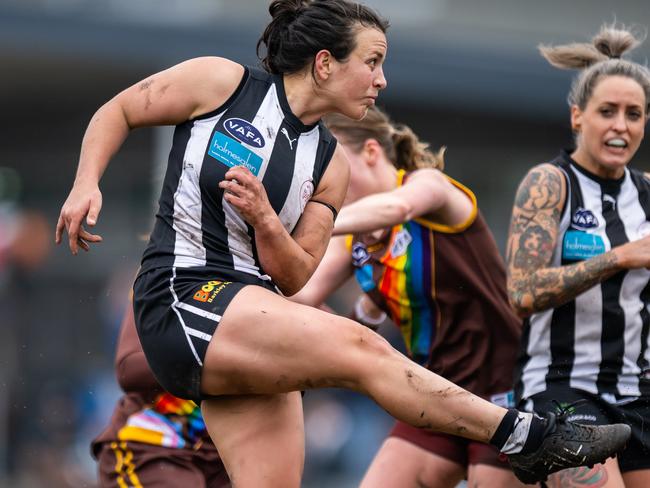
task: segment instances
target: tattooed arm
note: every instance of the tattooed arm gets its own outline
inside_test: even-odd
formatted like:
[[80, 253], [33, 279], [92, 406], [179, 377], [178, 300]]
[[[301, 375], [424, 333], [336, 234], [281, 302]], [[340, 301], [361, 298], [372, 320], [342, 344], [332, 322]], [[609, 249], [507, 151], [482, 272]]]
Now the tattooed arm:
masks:
[[566, 197], [566, 181], [559, 169], [548, 164], [543, 164], [532, 169], [526, 176], [518, 189], [513, 209], [507, 248], [508, 280], [508, 293], [511, 304], [517, 313], [522, 317], [551, 308], [555, 308], [563, 304], [624, 268], [619, 250], [613, 250], [590, 259], [569, 266], [549, 267], [558, 237], [558, 231], [562, 208]]

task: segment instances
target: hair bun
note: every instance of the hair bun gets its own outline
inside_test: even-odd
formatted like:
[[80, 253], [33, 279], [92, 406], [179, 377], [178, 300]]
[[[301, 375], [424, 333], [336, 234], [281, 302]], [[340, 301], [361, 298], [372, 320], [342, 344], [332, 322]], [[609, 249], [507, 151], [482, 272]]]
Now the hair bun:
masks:
[[610, 58], [618, 59], [625, 53], [637, 47], [641, 43], [641, 39], [645, 36], [637, 36], [641, 38], [640, 40], [631, 29], [629, 31], [624, 25], [619, 28], [614, 24], [602, 26], [600, 31], [592, 40], [594, 47], [601, 53]]
[[273, 19], [282, 19], [289, 22], [296, 19], [307, 4], [309, 0], [274, 0], [269, 7], [269, 11]]

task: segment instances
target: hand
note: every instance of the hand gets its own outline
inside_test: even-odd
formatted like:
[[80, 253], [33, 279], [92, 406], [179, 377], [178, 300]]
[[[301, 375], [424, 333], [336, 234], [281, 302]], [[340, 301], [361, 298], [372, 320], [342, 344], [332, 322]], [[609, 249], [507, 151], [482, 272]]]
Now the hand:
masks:
[[234, 207], [249, 224], [255, 228], [262, 223], [271, 215], [276, 216], [274, 211], [270, 204], [265, 190], [260, 180], [247, 169], [241, 166], [237, 166], [230, 169], [226, 172], [224, 180], [219, 183], [219, 187], [225, 190], [224, 199]]
[[621, 267], [627, 269], [633, 269], [646, 268], [650, 269], [650, 234], [635, 241], [629, 242], [614, 249], [614, 251], [618, 257], [618, 261]]
[[89, 184], [75, 183], [75, 184], [62, 208], [57, 224], [55, 234], [55, 243], [59, 245], [62, 239], [63, 229], [67, 231], [69, 239], [69, 246], [73, 255], [77, 255], [79, 247], [86, 251], [89, 251], [89, 243], [102, 242], [102, 236], [89, 233], [82, 224], [83, 219], [86, 218], [86, 224], [92, 227], [96, 224], [102, 204], [102, 196], [97, 184]]

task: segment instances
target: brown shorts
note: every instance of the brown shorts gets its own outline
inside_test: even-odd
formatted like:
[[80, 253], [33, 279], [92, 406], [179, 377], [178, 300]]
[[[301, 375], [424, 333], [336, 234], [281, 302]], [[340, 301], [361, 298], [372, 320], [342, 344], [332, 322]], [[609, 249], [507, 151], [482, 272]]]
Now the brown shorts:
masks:
[[403, 439], [425, 450], [463, 466], [481, 464], [506, 469], [511, 469], [507, 461], [494, 446], [443, 433], [426, 431], [398, 421], [393, 428], [389, 435], [395, 437]]
[[104, 442], [99, 448], [97, 453], [99, 486], [103, 488], [145, 487], [176, 488], [180, 487], [213, 488], [231, 487], [225, 468], [215, 450], [202, 450], [174, 449], [134, 442]]

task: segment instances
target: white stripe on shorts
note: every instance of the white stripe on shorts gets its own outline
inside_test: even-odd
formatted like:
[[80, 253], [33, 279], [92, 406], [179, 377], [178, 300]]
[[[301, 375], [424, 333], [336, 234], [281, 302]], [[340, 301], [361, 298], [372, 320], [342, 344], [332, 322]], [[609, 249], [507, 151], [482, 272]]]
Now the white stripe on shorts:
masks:
[[216, 321], [217, 323], [221, 320], [222, 316], [211, 312], [209, 312], [195, 306], [183, 302], [179, 302], [174, 305], [179, 308], [187, 311], [194, 314]]

